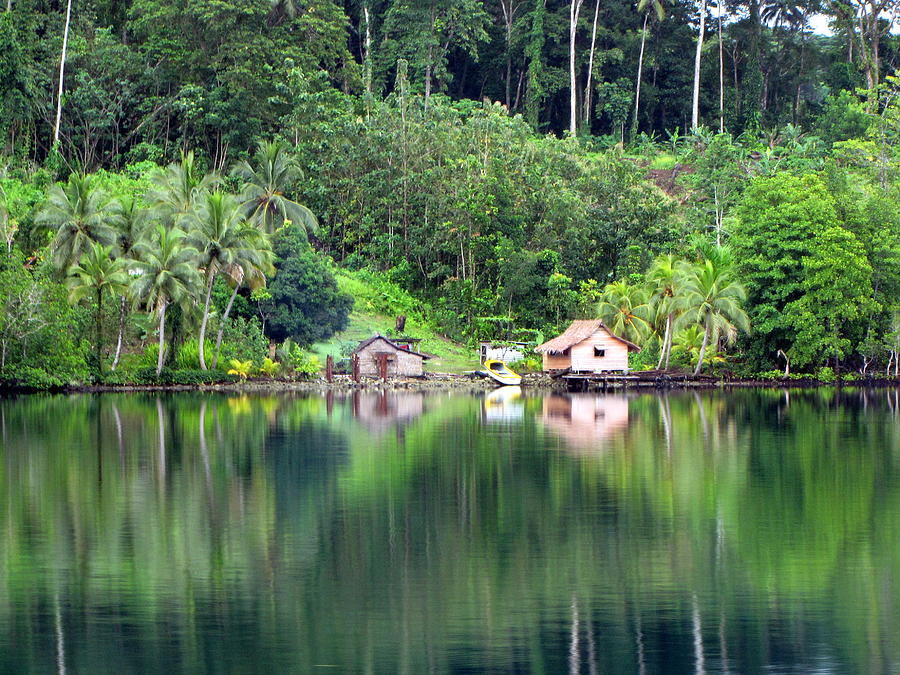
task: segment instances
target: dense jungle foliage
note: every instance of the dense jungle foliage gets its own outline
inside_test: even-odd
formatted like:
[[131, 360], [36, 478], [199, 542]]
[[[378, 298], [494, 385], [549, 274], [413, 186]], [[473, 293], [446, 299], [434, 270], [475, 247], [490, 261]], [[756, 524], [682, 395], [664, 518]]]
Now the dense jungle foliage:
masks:
[[[480, 338], [540, 340], [578, 316], [600, 316], [615, 330], [646, 347], [634, 365], [760, 372], [897, 372], [900, 343], [900, 213], [897, 172], [900, 155], [900, 88], [894, 0], [835, 0], [825, 3], [598, 2], [543, 0], [250, 0], [227, 3], [133, 0], [129, 2], [10, 0], [0, 18], [0, 218], [7, 254], [0, 272], [0, 378], [43, 386], [90, 379], [179, 379], [203, 382], [267, 357], [285, 372], [316, 370], [304, 348], [346, 327], [353, 300], [337, 286], [335, 272], [362, 274], [388, 297], [407, 290], [419, 299], [418, 313], [436, 329], [463, 343]], [[813, 32], [810, 21], [830, 23], [829, 36]]]

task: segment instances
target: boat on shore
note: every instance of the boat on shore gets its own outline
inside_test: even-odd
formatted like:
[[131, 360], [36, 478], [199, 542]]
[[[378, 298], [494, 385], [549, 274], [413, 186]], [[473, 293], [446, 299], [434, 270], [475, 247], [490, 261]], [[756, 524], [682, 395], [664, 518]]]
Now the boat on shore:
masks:
[[485, 375], [502, 385], [517, 386], [521, 385], [522, 377], [513, 371], [502, 361], [494, 359], [489, 359], [484, 362], [483, 366]]

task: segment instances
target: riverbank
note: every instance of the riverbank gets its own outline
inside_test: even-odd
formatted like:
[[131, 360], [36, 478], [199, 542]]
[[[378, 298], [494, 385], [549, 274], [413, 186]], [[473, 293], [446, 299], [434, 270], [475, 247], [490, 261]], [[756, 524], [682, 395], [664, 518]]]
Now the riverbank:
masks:
[[[395, 378], [385, 382], [376, 378], [365, 378], [356, 383], [347, 375], [336, 375], [331, 383], [322, 378], [310, 380], [294, 381], [271, 379], [253, 379], [230, 382], [198, 384], [120, 384], [76, 385], [50, 390], [55, 393], [195, 392], [254, 393], [265, 394], [286, 392], [315, 393], [365, 390], [394, 391], [490, 391], [498, 386], [495, 381], [470, 374], [430, 373], [421, 378]], [[694, 377], [689, 375], [658, 377], [636, 377], [632, 379], [614, 376], [577, 379], [552, 378], [542, 372], [523, 375], [522, 387], [533, 390], [576, 391], [628, 391], [641, 390], [785, 388], [802, 389], [825, 387], [858, 387], [871, 388], [900, 387], [900, 379], [894, 378], [845, 379], [832, 381], [824, 381], [812, 377], [783, 379]], [[13, 387], [0, 388], [0, 394], [40, 393], [48, 391]]]

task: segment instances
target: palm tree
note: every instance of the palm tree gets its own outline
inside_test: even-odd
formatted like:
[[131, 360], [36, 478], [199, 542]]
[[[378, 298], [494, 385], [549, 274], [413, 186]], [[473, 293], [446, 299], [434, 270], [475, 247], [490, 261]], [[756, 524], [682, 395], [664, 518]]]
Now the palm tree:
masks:
[[629, 284], [625, 281], [619, 281], [607, 285], [601, 298], [599, 308], [600, 318], [613, 333], [639, 345], [650, 328], [650, 319], [651, 309], [647, 301], [647, 296], [645, 290], [638, 286]]
[[260, 143], [251, 163], [245, 160], [238, 163], [232, 170], [232, 175], [244, 181], [241, 197], [248, 218], [256, 225], [270, 234], [289, 220], [305, 227], [308, 233], [314, 233], [318, 225], [317, 219], [309, 208], [287, 198], [284, 194], [302, 177], [302, 173], [295, 160], [289, 155], [287, 147], [282, 141]]
[[241, 207], [235, 198], [220, 191], [207, 194], [191, 221], [192, 227], [188, 236], [188, 243], [199, 251], [198, 265], [205, 270], [206, 284], [204, 306], [199, 335], [199, 357], [201, 368], [206, 371], [205, 342], [213, 284], [216, 276], [224, 268], [241, 261], [250, 266], [263, 266], [265, 257], [264, 251], [271, 250], [265, 234], [244, 219]]
[[168, 227], [179, 226], [183, 219], [190, 216], [204, 191], [218, 184], [219, 178], [215, 173], [202, 174], [196, 163], [193, 152], [181, 153], [180, 161], [169, 164], [166, 168], [155, 171], [151, 177], [152, 187], [148, 193], [148, 199], [157, 214]]
[[134, 249], [138, 256], [134, 266], [139, 273], [132, 284], [132, 292], [138, 300], [144, 302], [150, 311], [157, 313], [159, 318], [159, 347], [157, 369], [157, 376], [161, 372], [164, 361], [164, 339], [166, 310], [173, 303], [188, 304], [199, 284], [199, 278], [196, 266], [197, 250], [185, 244], [185, 232], [177, 228], [167, 229], [161, 225], [156, 228], [154, 236], [137, 243]]
[[729, 343], [735, 339], [738, 329], [749, 331], [749, 318], [741, 306], [746, 297], [746, 291], [741, 284], [733, 280], [729, 270], [710, 259], [706, 259], [686, 270], [682, 281], [680, 302], [683, 312], [677, 322], [679, 326], [695, 324], [704, 326], [703, 338], [694, 375], [698, 375], [701, 370], [707, 348], [712, 337], [717, 342], [723, 334]]
[[[148, 226], [149, 214], [148, 210], [142, 207], [132, 194], [118, 199], [111, 203], [113, 214], [111, 221], [116, 234], [116, 247], [115, 252], [118, 258], [122, 259], [127, 269], [134, 256], [134, 247], [145, 235]], [[121, 354], [124, 338], [128, 305], [126, 295], [122, 294], [120, 301], [120, 310], [116, 349], [114, 359], [110, 370], [116, 370]]]
[[93, 242], [81, 258], [80, 263], [70, 268], [68, 275], [69, 297], [71, 302], [77, 302], [86, 297], [93, 297], [96, 303], [95, 325], [96, 329], [96, 341], [95, 346], [98, 371], [101, 376], [103, 372], [102, 357], [103, 336], [102, 331], [102, 305], [104, 296], [111, 294], [125, 295], [128, 284], [128, 275], [123, 260], [112, 258], [112, 247]]
[[92, 243], [96, 242], [106, 245], [113, 245], [115, 238], [114, 231], [110, 224], [110, 212], [107, 207], [109, 201], [106, 195], [95, 186], [93, 176], [75, 173], [70, 176], [65, 186], [54, 185], [50, 190], [46, 201], [34, 220], [37, 224], [57, 229], [51, 247], [52, 260], [55, 268], [59, 273], [63, 273], [81, 257]]
[[233, 304], [240, 289], [246, 281], [252, 290], [265, 286], [267, 273], [273, 273], [272, 258], [271, 252], [265, 252], [265, 258], [262, 266], [257, 267], [247, 260], [237, 260], [224, 271], [227, 282], [233, 286], [233, 290], [219, 323], [212, 366], [213, 370], [217, 368], [225, 329]]
[[654, 262], [648, 273], [648, 280], [652, 289], [651, 296], [657, 317], [665, 319], [665, 329], [657, 369], [669, 366], [673, 335], [673, 324], [678, 313], [677, 290], [681, 268], [681, 264], [676, 256], [670, 254], [659, 257]]

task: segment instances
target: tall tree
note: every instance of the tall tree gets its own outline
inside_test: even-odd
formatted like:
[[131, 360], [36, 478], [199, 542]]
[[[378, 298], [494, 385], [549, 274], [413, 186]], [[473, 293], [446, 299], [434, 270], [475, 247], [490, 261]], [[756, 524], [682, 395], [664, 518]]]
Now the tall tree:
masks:
[[[142, 240], [149, 225], [150, 211], [143, 207], [139, 200], [132, 195], [127, 195], [114, 200], [111, 205], [112, 215], [111, 224], [115, 231], [116, 239], [114, 254], [121, 259], [127, 268], [134, 257], [134, 248], [137, 243]], [[124, 340], [128, 308], [128, 299], [123, 293], [120, 299], [120, 308], [116, 348], [114, 358], [110, 368], [114, 372], [118, 365]]]
[[703, 328], [703, 339], [694, 373], [695, 377], [701, 372], [706, 352], [711, 340], [716, 343], [723, 335], [728, 342], [733, 342], [737, 334], [737, 330], [749, 331], [750, 326], [748, 316], [741, 306], [746, 298], [746, 292], [743, 286], [734, 280], [728, 268], [717, 264], [715, 260], [706, 259], [686, 270], [683, 277], [680, 303], [683, 311], [679, 319], [680, 325], [700, 324]]
[[103, 375], [103, 363], [102, 359], [103, 339], [102, 321], [104, 296], [113, 295], [124, 296], [128, 288], [129, 279], [125, 265], [121, 260], [112, 257], [112, 247], [95, 242], [89, 245], [80, 262], [69, 269], [67, 284], [70, 290], [70, 302], [77, 302], [89, 296], [95, 303], [95, 356], [99, 375]]
[[393, 68], [399, 58], [407, 58], [414, 73], [423, 77], [426, 106], [433, 91], [435, 79], [442, 84], [447, 84], [450, 74], [447, 67], [448, 56], [452, 48], [459, 48], [473, 58], [478, 57], [478, 45], [488, 39], [486, 28], [491, 21], [480, 0], [393, 0], [385, 15], [382, 31], [385, 39], [381, 51], [386, 60], [385, 70]]
[[210, 310], [210, 303], [215, 277], [226, 267], [244, 261], [255, 267], [262, 267], [265, 255], [263, 251], [270, 248], [265, 234], [245, 220], [240, 206], [235, 198], [219, 191], [207, 195], [190, 221], [191, 227], [186, 241], [199, 252], [198, 263], [205, 275], [205, 291], [203, 311], [198, 339], [200, 367], [207, 371], [205, 355], [205, 340]]
[[607, 285], [601, 298], [599, 309], [600, 318], [612, 332], [637, 344], [641, 344], [651, 329], [651, 310], [646, 292], [642, 287], [623, 281], [618, 281]]
[[657, 369], [669, 366], [674, 329], [674, 322], [679, 312], [677, 291], [681, 274], [681, 264], [678, 258], [670, 253], [656, 259], [648, 272], [647, 278], [652, 288], [652, 302], [657, 316], [662, 318], [665, 326]]
[[165, 359], [165, 325], [167, 309], [174, 303], [188, 305], [193, 298], [200, 282], [196, 266], [197, 250], [185, 244], [186, 233], [177, 228], [168, 229], [160, 225], [151, 237], [138, 243], [135, 247], [138, 258], [135, 263], [135, 268], [138, 273], [132, 284], [132, 291], [135, 297], [158, 317], [159, 347], [156, 374], [160, 375]]
[[59, 139], [62, 106], [62, 98], [64, 86], [64, 75], [67, 52], [68, 41], [72, 4], [72, 0], [67, 0], [67, 5], [63, 36], [59, 70], [57, 100], [56, 116], [54, 127], [54, 136], [53, 143], [55, 147], [59, 143]]
[[642, 74], [648, 23], [652, 15], [655, 15], [658, 21], [662, 21], [665, 16], [665, 10], [661, 0], [639, 0], [637, 7], [638, 11], [643, 14], [637, 74], [636, 78], [635, 99], [632, 126], [632, 134], [636, 134], [638, 127], [638, 118], [641, 92]]
[[698, 128], [699, 124], [699, 108], [700, 76], [701, 58], [703, 45], [705, 34], [705, 25], [707, 10], [707, 0], [701, 0], [700, 7], [699, 27], [696, 46], [694, 65], [694, 77], [692, 99], [692, 106], [691, 129], [694, 130]]
[[241, 197], [248, 219], [270, 235], [288, 220], [303, 226], [309, 234], [313, 234], [318, 226], [317, 219], [309, 208], [284, 196], [292, 191], [302, 176], [302, 171], [284, 143], [279, 141], [260, 143], [253, 157], [252, 162], [242, 161], [233, 168], [231, 175], [243, 181]]
[[179, 226], [181, 221], [192, 214], [203, 192], [215, 186], [219, 181], [219, 177], [212, 173], [204, 174], [196, 161], [193, 151], [181, 152], [180, 161], [169, 164], [166, 168], [156, 170], [151, 176], [152, 186], [148, 193], [147, 198], [157, 215], [167, 227]]
[[108, 208], [110, 199], [97, 185], [94, 176], [72, 173], [64, 186], [55, 185], [50, 188], [47, 199], [35, 218], [37, 224], [57, 229], [51, 245], [51, 253], [54, 266], [57, 272], [64, 275], [67, 269], [79, 259], [93, 241], [111, 246], [115, 240], [115, 233], [110, 223], [113, 212]]
[[583, 4], [584, 0], [571, 0], [569, 15], [569, 69], [570, 91], [570, 120], [569, 129], [570, 133], [574, 138], [577, 134], [577, 85], [576, 62], [576, 42], [578, 22], [580, 11]]

